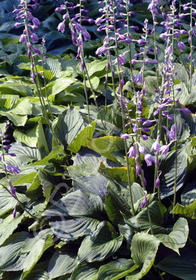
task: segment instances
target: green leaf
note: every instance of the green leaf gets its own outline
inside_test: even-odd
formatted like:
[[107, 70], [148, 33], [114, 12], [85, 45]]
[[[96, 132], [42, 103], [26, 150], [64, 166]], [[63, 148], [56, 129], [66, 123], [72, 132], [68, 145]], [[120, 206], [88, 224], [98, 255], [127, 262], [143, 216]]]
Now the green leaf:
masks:
[[43, 215], [49, 218], [56, 217], [56, 221], [51, 221], [50, 224], [55, 234], [60, 238], [64, 240], [72, 240], [85, 235], [89, 234], [89, 232], [93, 232], [96, 228], [100, 222], [100, 217], [102, 217], [104, 212], [103, 207], [103, 203], [100, 197], [92, 194], [84, 193], [78, 190], [67, 195], [58, 201], [49, 209], [45, 211]]
[[49, 164], [51, 160], [57, 158], [60, 154], [60, 156], [63, 155], [64, 155], [64, 149], [63, 145], [58, 145], [54, 147], [53, 148], [49, 154], [42, 159], [37, 161], [36, 162], [31, 164], [31, 166], [41, 165], [45, 165]]
[[39, 180], [42, 186], [42, 188], [43, 194], [46, 199], [47, 202], [49, 202], [52, 190], [54, 186], [48, 177], [48, 174], [42, 169], [40, 169], [38, 173], [39, 177]]
[[2, 220], [0, 224], [0, 247], [6, 240], [6, 239], [10, 237], [14, 231], [15, 230], [16, 230], [19, 224], [20, 224], [24, 217], [23, 215], [18, 215], [14, 218], [13, 219], [13, 214], [11, 214]]
[[115, 155], [115, 152], [124, 151], [124, 142], [120, 137], [116, 136], [106, 136], [102, 137], [90, 139], [88, 139], [87, 144], [87, 146], [88, 148], [93, 150], [99, 154], [104, 156], [109, 159], [115, 162], [119, 163], [118, 160]]
[[26, 146], [19, 142], [14, 142], [9, 150], [10, 153], [14, 153], [16, 155], [18, 164], [19, 166], [25, 163], [29, 163], [35, 160], [37, 160], [38, 156], [38, 152], [37, 148], [33, 148]]
[[98, 280], [97, 276], [97, 272], [98, 270], [95, 264], [92, 264], [84, 262], [80, 264], [75, 268], [75, 269], [72, 274], [71, 279], [72, 280]]
[[54, 83], [52, 89], [52, 95], [55, 95], [61, 92], [67, 88], [76, 81], [75, 79], [71, 78], [58, 78]]
[[104, 224], [100, 224], [98, 229], [94, 232], [92, 236], [87, 236], [82, 242], [78, 252], [78, 258], [81, 262], [85, 261], [89, 262], [100, 261], [104, 260], [109, 257], [113, 255], [121, 246], [123, 241], [123, 237], [120, 235], [121, 236], [116, 236], [116, 234], [115, 230], [111, 224], [107, 223], [102, 223]]
[[103, 75], [105, 74], [105, 68], [107, 64], [107, 60], [106, 59], [104, 60], [93, 60], [93, 62], [89, 63], [88, 62], [86, 66], [87, 66], [88, 73], [90, 77], [96, 73], [97, 75], [97, 72], [101, 72], [102, 76]]
[[[107, 178], [113, 180], [125, 182], [128, 182], [127, 167], [116, 167], [108, 168], [110, 167], [105, 167], [103, 163], [101, 163], [98, 171]], [[130, 167], [130, 176], [131, 182], [134, 182], [135, 176], [135, 169], [134, 167]]]
[[138, 265], [135, 265], [132, 259], [124, 259], [120, 258], [114, 261], [113, 261], [101, 266], [98, 272], [98, 280], [103, 280], [101, 279], [108, 280], [117, 280], [121, 279], [138, 268]]
[[88, 79], [86, 83], [87, 88], [91, 89], [92, 88], [95, 90], [97, 90], [98, 86], [99, 86], [100, 80], [97, 76], [90, 78], [90, 82]]
[[3, 244], [5, 245], [0, 247], [0, 271], [18, 271], [23, 269], [23, 266], [27, 253], [21, 254], [22, 250], [22, 248], [24, 245], [26, 240], [29, 235], [27, 232], [19, 232], [14, 234]]
[[17, 142], [20, 142], [32, 148], [36, 148], [38, 139], [38, 126], [35, 126], [35, 127], [28, 129], [23, 130], [21, 129], [15, 129], [13, 135]]
[[46, 130], [44, 130], [44, 128], [41, 118], [40, 120], [37, 127], [37, 137], [38, 135], [37, 141], [37, 145], [39, 152], [39, 153], [41, 157], [42, 158], [48, 155], [49, 151], [50, 151], [49, 146], [50, 142], [49, 144], [49, 138], [47, 134]]
[[47, 230], [43, 230], [37, 234], [34, 238], [28, 239], [22, 249], [22, 253], [29, 252], [29, 254], [27, 255], [23, 264], [23, 272], [25, 277], [32, 269], [41, 257], [46, 250], [53, 245], [52, 233], [51, 229], [45, 229]]
[[[8, 183], [9, 182], [5, 182], [1, 180], [0, 183], [0, 202], [1, 200], [0, 207], [0, 216], [2, 216], [8, 212], [11, 211], [15, 208], [16, 202], [15, 198], [2, 187], [2, 185], [6, 186], [9, 190], [10, 188], [10, 187]], [[23, 203], [28, 200], [26, 196], [23, 194], [18, 193], [17, 195], [21, 202]]]
[[[175, 161], [176, 155], [175, 151], [170, 151], [162, 160], [160, 166], [160, 170], [162, 170], [162, 173], [160, 177], [161, 197], [162, 198], [164, 198], [174, 193], [173, 189], [174, 185], [175, 171]], [[177, 170], [176, 189], [178, 190], [183, 186], [186, 173], [187, 165], [187, 155], [184, 150], [183, 148], [182, 150], [178, 150], [177, 155]]]
[[61, 70], [61, 64], [58, 59], [50, 58], [51, 57], [47, 58], [47, 61], [46, 61], [49, 66], [52, 73], [57, 77], [59, 77], [59, 74]]
[[64, 145], [65, 146], [70, 145], [81, 131], [83, 130], [85, 126], [84, 123], [82, 116], [79, 112], [75, 107], [73, 107], [66, 110], [66, 111], [62, 113], [57, 122], [55, 126], [55, 130], [60, 140]]
[[136, 271], [130, 274], [126, 279], [129, 280], [138, 280], [145, 276], [151, 268], [154, 262], [160, 242], [157, 238], [152, 235], [143, 232], [141, 233], [136, 233], [133, 237], [131, 245], [131, 248], [132, 258], [136, 265], [137, 265], [141, 268]]
[[[131, 226], [137, 229], [138, 230], [149, 230], [150, 228], [150, 223], [148, 213], [150, 216], [153, 230], [159, 230], [160, 226], [163, 224], [164, 220], [164, 214], [165, 214], [167, 210], [165, 206], [157, 201], [154, 201], [148, 205], [148, 210], [147, 207], [142, 209], [137, 215], [133, 217], [128, 220]], [[149, 209], [149, 213], [148, 212]]]
[[51, 279], [56, 278], [63, 275], [70, 274], [74, 269], [77, 263], [76, 259], [76, 255], [74, 252], [73, 248], [70, 248], [66, 249], [62, 252], [56, 251], [51, 258], [49, 263], [48, 270], [49, 275]]
[[108, 194], [105, 196], [105, 200], [106, 210], [109, 220], [113, 223], [117, 223], [117, 224], [121, 222], [122, 224], [123, 222], [123, 218], [121, 214], [119, 209], [116, 206], [115, 202], [110, 194]]
[[171, 212], [173, 214], [181, 215], [187, 218], [194, 219], [196, 219], [196, 199], [193, 203], [187, 206], [184, 206], [178, 203], [175, 205]]
[[11, 180], [14, 186], [18, 186], [22, 184], [27, 184], [32, 183], [37, 173], [35, 172], [31, 172], [33, 173], [25, 174], [20, 174], [20, 173], [15, 176], [11, 176]]
[[87, 139], [92, 139], [95, 129], [96, 123], [95, 121], [89, 125], [84, 128], [76, 137], [73, 141], [68, 147], [68, 151], [69, 150], [74, 153], [76, 153], [80, 150], [81, 146], [86, 146], [87, 144]]
[[179, 218], [176, 222], [173, 227], [173, 229], [170, 234], [166, 235], [167, 234], [159, 234], [155, 236], [165, 245], [163, 246], [165, 246], [173, 250], [179, 254], [179, 249], [184, 247], [186, 244], [189, 232], [189, 229], [187, 220], [183, 218]]
[[181, 279], [188, 280], [195, 280], [196, 272], [195, 274], [196, 258], [195, 249], [191, 249], [190, 247], [187, 248], [182, 250], [180, 256], [176, 254], [175, 255], [173, 254], [165, 258], [156, 265], [156, 267], [165, 272], [167, 272]]

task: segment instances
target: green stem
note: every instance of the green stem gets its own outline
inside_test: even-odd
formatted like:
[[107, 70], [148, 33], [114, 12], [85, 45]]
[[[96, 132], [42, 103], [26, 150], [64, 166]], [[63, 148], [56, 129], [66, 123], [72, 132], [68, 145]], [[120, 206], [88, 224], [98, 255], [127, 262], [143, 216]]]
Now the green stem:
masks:
[[[123, 101], [121, 81], [122, 75], [121, 77], [119, 62], [118, 56], [119, 58], [118, 45], [116, 31], [116, 23], [115, 10], [114, 1], [112, 0], [112, 8], [114, 21], [114, 25], [115, 43], [115, 48], [117, 60], [117, 69], [119, 81], [120, 89], [121, 107], [122, 126], [123, 135], [125, 132], [125, 126], [124, 115], [123, 106], [122, 108]], [[125, 148], [126, 160], [127, 170], [128, 184], [130, 191], [130, 195], [131, 207], [133, 214], [134, 216], [135, 214], [134, 203], [133, 201], [132, 188], [130, 176], [130, 167], [128, 157], [128, 153], [127, 155], [128, 149], [127, 145], [127, 141], [126, 139], [124, 140]]]

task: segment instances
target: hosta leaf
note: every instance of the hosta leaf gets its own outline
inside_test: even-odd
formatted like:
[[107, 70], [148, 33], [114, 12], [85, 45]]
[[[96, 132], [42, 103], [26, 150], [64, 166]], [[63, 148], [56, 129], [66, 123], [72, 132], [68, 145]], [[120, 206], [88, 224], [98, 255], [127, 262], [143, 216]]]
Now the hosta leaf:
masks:
[[32, 114], [32, 105], [29, 99], [23, 98], [25, 99], [20, 99], [11, 111], [11, 113], [18, 115], [28, 115]]
[[92, 139], [95, 129], [96, 123], [95, 121], [90, 124], [90, 125], [85, 127], [76, 137], [73, 141], [68, 147], [68, 150], [73, 151], [71, 152], [76, 153], [80, 150], [81, 146], [86, 146], [87, 140], [88, 139]]
[[[108, 192], [112, 197], [115, 203], [119, 209], [121, 211], [125, 214], [129, 216], [132, 216], [131, 202], [130, 195], [130, 189], [128, 185], [126, 184], [121, 184], [117, 181], [109, 181], [107, 187]], [[135, 203], [141, 198], [144, 196], [144, 191], [140, 185], [136, 183], [132, 183], [131, 186], [132, 197], [133, 199], [133, 203]]]
[[92, 194], [84, 193], [79, 190], [66, 195], [66, 196], [58, 201], [53, 203], [55, 205], [46, 211], [45, 211], [43, 215], [49, 218], [56, 217], [57, 221], [51, 221], [50, 223], [53, 230], [56, 235], [60, 238], [64, 240], [71, 240], [88, 234], [96, 229], [104, 212], [103, 209], [103, 203], [100, 197]]
[[27, 120], [27, 115], [18, 115], [14, 114], [11, 112], [1, 112], [0, 110], [0, 115], [7, 117], [15, 126], [24, 126]]
[[189, 247], [185, 249], [182, 249], [180, 256], [176, 254], [175, 255], [173, 254], [165, 258], [156, 265], [160, 270], [167, 272], [181, 279], [188, 280], [195, 280], [196, 272], [195, 274], [196, 258], [195, 250]]
[[18, 271], [23, 269], [23, 266], [27, 253], [21, 254], [22, 249], [29, 234], [26, 232], [19, 232], [12, 235], [3, 246], [0, 247], [0, 271]]
[[[91, 193], [99, 196], [103, 199], [104, 199], [107, 192], [107, 188], [106, 188], [108, 180], [103, 176], [100, 174], [94, 175], [94, 174], [87, 176], [82, 176], [76, 173], [73, 176], [73, 172], [71, 170], [70, 174], [72, 175], [74, 188], [79, 189], [84, 192]], [[75, 172], [76, 168], [74, 171]], [[70, 169], [69, 170], [70, 172]]]
[[15, 154], [17, 158], [17, 162], [20, 162], [19, 165], [26, 163], [33, 162], [31, 161], [37, 160], [38, 156], [38, 152], [37, 148], [33, 148], [26, 146], [23, 144], [19, 142], [14, 142], [16, 143], [13, 143], [9, 151], [10, 152]]
[[42, 159], [39, 160], [34, 163], [31, 164], [34, 165], [44, 165], [48, 164], [51, 160], [57, 158], [59, 154], [60, 155], [63, 155], [64, 153], [64, 149], [63, 145], [59, 145], [55, 146], [49, 154]]
[[96, 232], [94, 232], [92, 236], [87, 236], [83, 241], [79, 249], [78, 254], [78, 258], [81, 262], [83, 261], [92, 262], [97, 261], [101, 261], [107, 258], [112, 255], [120, 248], [122, 244], [123, 238], [120, 234], [120, 236], [116, 236], [116, 233], [113, 227], [108, 223], [104, 223], [106, 224], [100, 225]]
[[[113, 167], [111, 168], [105, 167], [103, 163], [101, 163], [98, 171], [103, 175], [109, 179], [112, 179], [117, 181], [128, 182], [127, 167]], [[136, 168], [130, 167], [130, 178], [133, 183], [135, 176], [135, 169]]]
[[159, 234], [155, 236], [165, 245], [163, 246], [165, 246], [173, 250], [179, 254], [179, 249], [184, 247], [187, 241], [189, 230], [188, 224], [187, 220], [183, 218], [179, 218], [176, 222], [173, 227], [173, 229], [170, 234], [166, 235], [167, 234]]
[[100, 214], [103, 210], [103, 203], [100, 197], [97, 196], [92, 194], [84, 193], [79, 190], [73, 192], [68, 194], [64, 197], [55, 203], [55, 205], [49, 209], [44, 213], [44, 216], [52, 217], [57, 216], [57, 217], [61, 215], [65, 216], [80, 217], [84, 216], [93, 217], [99, 217]]
[[107, 192], [106, 186], [108, 181], [105, 177], [98, 173], [98, 169], [100, 164], [100, 160], [106, 161], [105, 160], [105, 159], [92, 151], [87, 150], [86, 153], [83, 151], [87, 149], [82, 148], [79, 153], [78, 152], [74, 158], [74, 165], [68, 167], [68, 170], [69, 174], [73, 180], [73, 185], [75, 189], [79, 189], [84, 192], [87, 192], [95, 194], [99, 196], [103, 199], [104, 199]]
[[72, 280], [98, 280], [97, 276], [97, 272], [98, 270], [95, 264], [92, 264], [84, 262], [80, 264], [75, 268], [75, 269], [72, 274], [71, 279]]
[[66, 220], [63, 216], [60, 216], [61, 220], [53, 221], [50, 222], [50, 225], [55, 235], [59, 238], [63, 240], [68, 241], [74, 240], [80, 237], [82, 237], [91, 233], [95, 231], [100, 222], [99, 220], [90, 217], [86, 217], [72, 218]]
[[196, 219], [196, 199], [193, 203], [187, 206], [184, 206], [178, 203], [175, 205], [171, 212], [173, 214], [181, 215], [187, 218], [194, 219]]
[[192, 181], [191, 179], [191, 182], [186, 183], [183, 188], [183, 190], [181, 194], [181, 202], [183, 206], [187, 206], [193, 203], [196, 199], [196, 193], [195, 182], [194, 177]]
[[132, 258], [136, 265], [137, 265], [141, 268], [136, 271], [130, 274], [130, 276], [127, 276], [126, 280], [137, 280], [142, 279], [143, 276], [146, 275], [151, 268], [154, 262], [156, 256], [160, 241], [155, 237], [152, 235], [143, 232], [141, 233], [136, 233], [133, 237], [131, 245], [131, 248]]
[[45, 229], [47, 230], [43, 230], [40, 232], [33, 238], [27, 240], [25, 244], [27, 246], [23, 246], [22, 251], [23, 253], [28, 252], [30, 253], [27, 255], [23, 264], [23, 272], [25, 277], [32, 269], [41, 257], [46, 249], [47, 249], [53, 245], [52, 235], [52, 231], [49, 229]]
[[56, 278], [63, 275], [70, 274], [74, 269], [77, 263], [76, 259], [76, 255], [73, 250], [73, 248], [68, 248], [62, 252], [56, 251], [51, 258], [49, 263], [48, 270], [49, 275], [51, 279]]
[[98, 272], [98, 280], [103, 280], [101, 279], [108, 280], [117, 280], [121, 279], [138, 268], [138, 265], [135, 265], [132, 259], [122, 259], [120, 258], [114, 261], [113, 261], [101, 266]]
[[11, 176], [11, 179], [14, 186], [18, 186], [19, 185], [32, 183], [37, 173], [35, 172], [31, 172], [33, 173], [25, 174], [21, 174], [21, 173], [14, 176]]
[[74, 80], [76, 79], [70, 78], [66, 77], [68, 78], [59, 78], [55, 81], [53, 86], [52, 89], [52, 94], [55, 95], [59, 93], [67, 88], [76, 81]]
[[94, 138], [90, 140], [90, 138], [87, 142], [87, 147], [93, 150], [99, 154], [104, 156], [109, 159], [115, 162], [119, 163], [118, 160], [115, 155], [115, 152], [123, 151], [124, 149], [124, 144], [123, 140], [119, 137], [115, 136], [103, 136], [105, 137]]
[[75, 108], [70, 108], [63, 113], [62, 113], [57, 122], [55, 126], [55, 130], [61, 141], [64, 145], [65, 146], [69, 145], [73, 142], [76, 137], [84, 128], [85, 127], [83, 119], [81, 115], [78, 110], [74, 107]]
[[[1, 186], [4, 185], [9, 189], [10, 187], [8, 183], [1, 180], [0, 183], [0, 202], [1, 200], [0, 207], [0, 216], [2, 216], [8, 212], [13, 210], [16, 204], [16, 199]], [[28, 200], [27, 198], [24, 194], [20, 194], [18, 193], [17, 195], [19, 200], [23, 203]]]
[[[143, 209], [135, 216], [128, 220], [131, 226], [138, 229], [139, 230], [145, 230], [150, 229], [150, 225], [149, 218], [148, 214], [150, 215], [152, 226], [154, 230], [158, 230], [161, 225], [163, 224], [164, 220], [164, 215], [166, 212], [166, 207], [161, 204], [157, 201], [154, 201], [148, 205], [148, 210], [147, 207]], [[149, 213], [148, 212], [149, 209]]]
[[105, 68], [107, 64], [107, 60], [94, 60], [93, 62], [89, 63], [87, 63], [87, 65], [88, 73], [90, 77], [96, 73], [98, 72], [102, 72], [103, 76], [105, 72]]
[[[173, 189], [174, 185], [175, 171], [175, 160], [176, 156], [175, 151], [170, 151], [166, 156], [161, 162], [160, 166], [160, 170], [162, 170], [162, 173], [160, 177], [161, 197], [164, 198], [174, 193]], [[187, 156], [184, 150], [178, 150], [177, 155], [177, 175], [176, 184], [177, 182], [176, 189], [178, 190], [183, 186], [186, 173], [187, 165]]]
[[23, 215], [17, 215], [15, 219], [13, 217], [13, 213], [2, 220], [0, 224], [0, 246], [5, 242], [7, 238], [11, 236], [14, 231], [18, 226], [20, 224], [24, 217]]
[[110, 221], [113, 223], [123, 223], [123, 218], [121, 214], [119, 209], [116, 206], [115, 202], [110, 194], [107, 194], [105, 197], [105, 201], [106, 211]]
[[38, 133], [37, 135], [38, 130], [38, 126], [35, 126], [35, 127], [28, 129], [24, 130], [20, 129], [15, 129], [13, 135], [17, 142], [21, 142], [26, 145], [33, 148], [36, 148], [38, 139]]
[[61, 64], [58, 59], [50, 58], [51, 57], [47, 58], [47, 63], [49, 66], [52, 73], [57, 77], [58, 77], [61, 70]]
[[86, 85], [87, 87], [91, 89], [92, 88], [95, 90], [97, 90], [98, 86], [99, 86], [100, 80], [97, 76], [90, 78], [90, 80], [87, 80]]

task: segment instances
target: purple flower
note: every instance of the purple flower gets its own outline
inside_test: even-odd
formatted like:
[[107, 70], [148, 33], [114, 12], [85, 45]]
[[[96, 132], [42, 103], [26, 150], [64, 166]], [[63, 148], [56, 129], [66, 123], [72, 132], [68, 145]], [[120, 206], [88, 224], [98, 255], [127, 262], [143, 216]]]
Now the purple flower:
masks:
[[152, 162], [153, 164], [155, 162], [154, 157], [150, 154], [145, 154], [145, 161], [147, 165], [148, 166], [152, 166]]
[[162, 155], [166, 155], [167, 154], [169, 150], [170, 144], [166, 145], [161, 146], [160, 150]]
[[[171, 127], [170, 131], [168, 131], [168, 135], [169, 141], [175, 140], [175, 125], [174, 123]], [[178, 131], [178, 128], [177, 129]]]
[[57, 29], [59, 31], [63, 33], [65, 30], [65, 22], [64, 21], [60, 23], [59, 22]]
[[126, 63], [126, 59], [124, 55], [122, 54], [121, 53], [118, 57], [118, 59], [116, 58], [114, 62], [114, 63], [116, 66], [119, 62], [119, 67], [122, 68], [120, 67]]
[[145, 196], [143, 201], [141, 203], [141, 208], [144, 208], [146, 206], [147, 202], [147, 191], [143, 191], [145, 192]]
[[159, 170], [158, 175], [155, 182], [155, 188], [158, 188], [160, 184], [160, 176], [162, 173], [162, 171], [160, 171]]
[[12, 197], [13, 196], [15, 196], [16, 192], [14, 187], [11, 181], [12, 180], [8, 180], [10, 187]]
[[136, 160], [136, 172], [138, 176], [141, 176], [141, 169], [139, 164]]
[[129, 153], [127, 153], [130, 158], [136, 158], [137, 154], [137, 149], [135, 145], [131, 146], [128, 152]]
[[13, 218], [15, 219], [17, 213], [16, 209], [16, 205], [13, 211]]
[[159, 141], [158, 137], [154, 143], [153, 143], [150, 151], [153, 152], [157, 153], [158, 151], [159, 153], [160, 147]]
[[125, 133], [127, 134], [122, 134], [121, 137], [121, 139], [126, 140], [124, 139], [129, 139], [130, 135], [129, 137], [129, 134]]
[[20, 171], [20, 169], [16, 166], [11, 165], [7, 164], [6, 163], [6, 168], [8, 172], [13, 172], [14, 174], [15, 175], [19, 173]]
[[139, 150], [140, 153], [145, 154], [145, 150], [143, 146], [142, 147], [140, 143], [137, 143]]
[[135, 76], [134, 81], [136, 84], [142, 84], [143, 78], [142, 73], [140, 72]]
[[183, 52], [186, 48], [186, 46], [183, 42], [179, 41], [178, 43], [178, 47], [181, 52]]

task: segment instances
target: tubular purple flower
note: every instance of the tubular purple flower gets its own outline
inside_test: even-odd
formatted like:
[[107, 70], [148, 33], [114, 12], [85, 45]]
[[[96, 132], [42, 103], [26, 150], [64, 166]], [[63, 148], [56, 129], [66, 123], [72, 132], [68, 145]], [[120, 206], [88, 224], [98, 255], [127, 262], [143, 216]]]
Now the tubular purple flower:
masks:
[[14, 187], [10, 179], [8, 180], [10, 187], [11, 195], [14, 196], [15, 196], [16, 192]]
[[13, 211], [13, 217], [15, 220], [17, 212], [16, 207], [16, 205]]
[[156, 152], [155, 153], [159, 152], [160, 148], [159, 140], [159, 136], [154, 143], [153, 143], [150, 151], [152, 152]]
[[160, 177], [162, 173], [162, 171], [160, 171], [159, 170], [158, 175], [155, 182], [155, 188], [158, 188], [160, 184]]
[[143, 154], [145, 154], [145, 148], [142, 146], [141, 145], [139, 142], [137, 143], [139, 150], [139, 152]]
[[121, 137], [120, 135], [121, 139], [126, 140], [124, 139], [129, 139], [130, 135], [129, 137], [129, 134], [125, 133], [126, 134], [122, 134]]
[[143, 201], [141, 203], [141, 208], [144, 208], [146, 206], [147, 202], [147, 191], [143, 191], [145, 192], [145, 196]]
[[63, 33], [64, 33], [65, 29], [65, 22], [64, 21], [60, 23], [59, 22], [57, 29], [59, 31]]
[[181, 52], [183, 52], [186, 48], [186, 46], [183, 42], [179, 41], [178, 43], [178, 47]]
[[160, 150], [162, 155], [166, 155], [169, 151], [170, 144], [166, 145], [161, 146]]
[[128, 157], [132, 158], [136, 158], [137, 154], [137, 149], [135, 145], [131, 146], [127, 154], [128, 154]]
[[150, 154], [145, 154], [145, 161], [147, 165], [148, 166], [152, 166], [152, 162], [153, 164], [155, 162], [154, 157]]
[[139, 177], [141, 176], [141, 169], [139, 164], [137, 160], [136, 163], [136, 172]]

